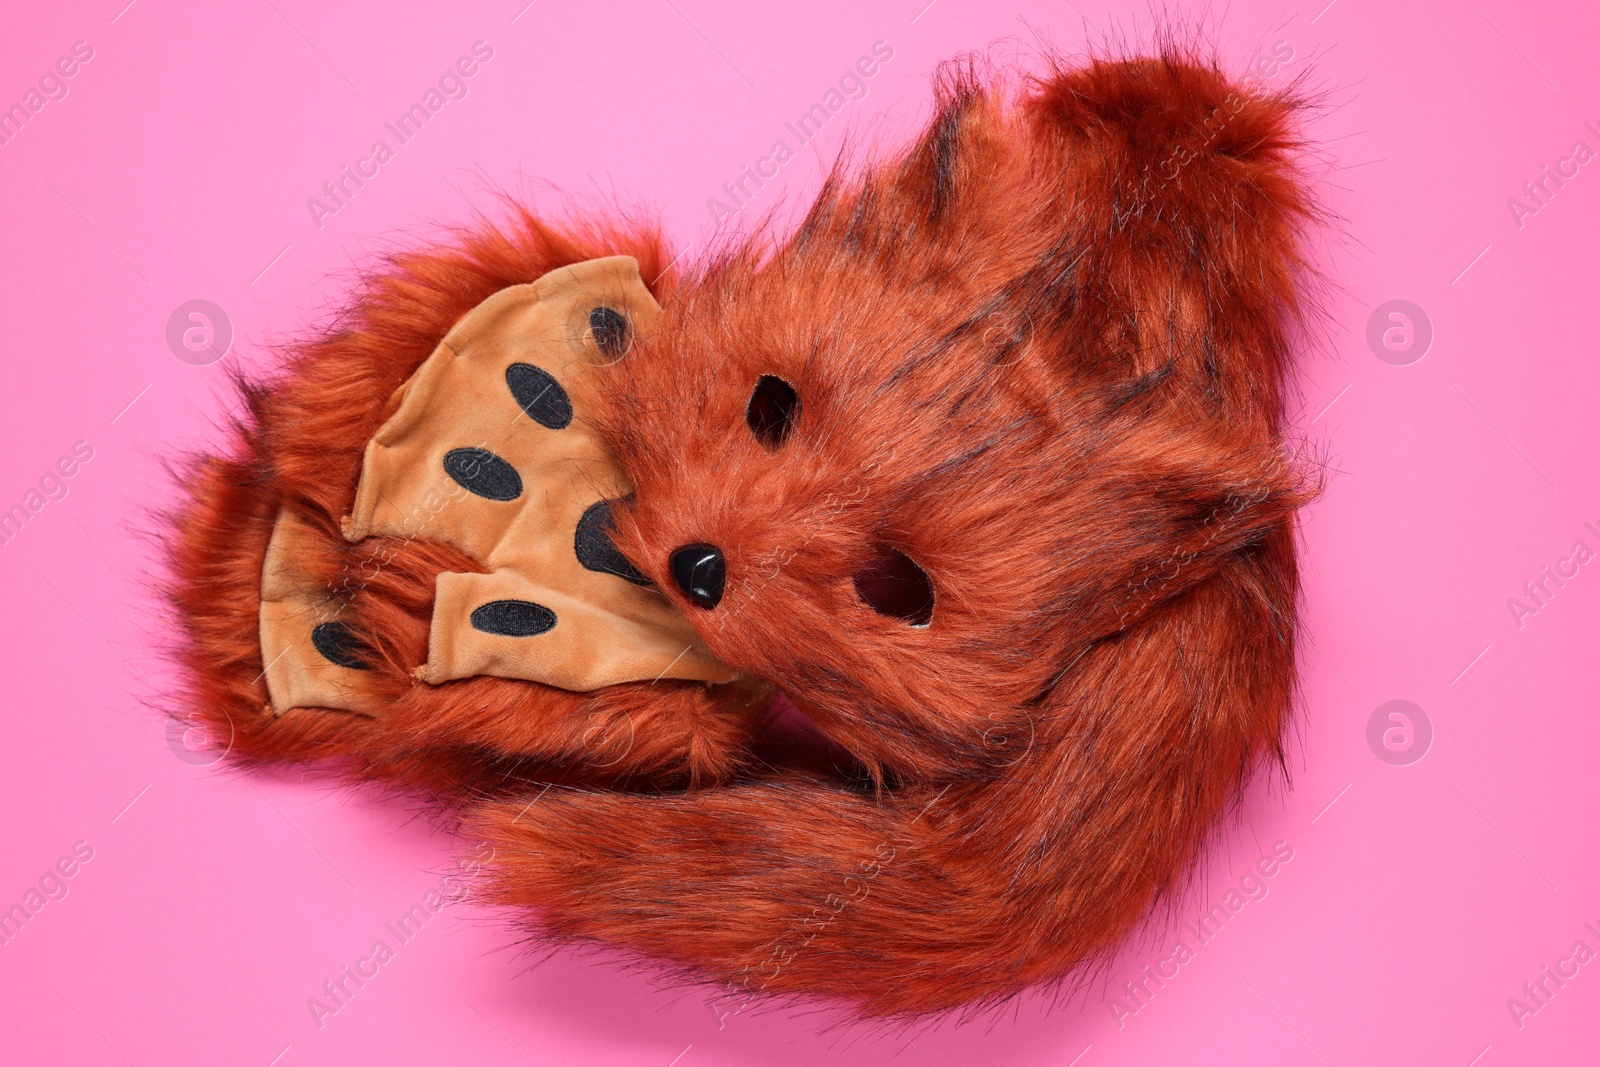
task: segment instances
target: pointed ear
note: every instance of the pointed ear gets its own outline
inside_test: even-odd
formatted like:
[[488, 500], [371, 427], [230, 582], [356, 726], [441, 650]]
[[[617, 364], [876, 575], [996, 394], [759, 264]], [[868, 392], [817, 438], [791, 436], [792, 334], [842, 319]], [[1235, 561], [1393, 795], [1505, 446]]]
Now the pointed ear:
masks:
[[1036, 82], [1020, 111], [1036, 157], [1033, 167], [1060, 227], [1051, 295], [1038, 312], [1060, 327], [1073, 370], [1129, 381], [1159, 373], [1166, 389], [1203, 399], [1196, 409], [1273, 430], [1280, 410], [1287, 324], [1298, 312], [1303, 272], [1299, 233], [1313, 212], [1298, 166], [1297, 102], [1286, 85], [1230, 79], [1214, 63], [1170, 54], [1125, 62], [1093, 61], [1075, 70], [1058, 69]]
[[1216, 61], [1168, 51], [1157, 57], [1122, 60], [1094, 59], [1077, 68], [1054, 67], [1047, 75], [1036, 79], [1023, 107], [1041, 137], [1063, 137], [1101, 159], [1121, 186], [1143, 181], [1147, 171], [1157, 171], [1157, 183], [1142, 190], [1145, 194], [1161, 188], [1190, 188], [1207, 182], [1232, 181], [1219, 159], [1267, 166], [1298, 146], [1291, 119], [1299, 101], [1285, 90], [1290, 87], [1254, 78], [1236, 79], [1225, 74]]
[[[939, 70], [934, 115], [920, 139], [892, 166], [862, 175], [853, 188], [840, 173], [831, 178], [795, 236], [798, 253], [866, 255], [895, 269], [937, 279], [945, 294], [965, 293], [968, 319], [951, 337], [977, 324], [984, 336], [1044, 341], [1058, 374], [1116, 390], [1156, 388], [1187, 399], [1193, 416], [1219, 418], [1259, 435], [1278, 431], [1289, 328], [1306, 312], [1301, 233], [1317, 214], [1300, 168], [1299, 99], [1282, 73], [1273, 81], [1230, 79], [1216, 64], [1172, 51], [1155, 58], [1055, 65], [1013, 97], [969, 63], [952, 63]], [[1009, 346], [995, 363], [1008, 365]]]
[[1140, 425], [1118, 451], [1127, 468], [1110, 474], [1110, 485], [1123, 496], [1116, 505], [1122, 528], [1105, 536], [1121, 538], [1117, 551], [1106, 559], [1103, 607], [1093, 612], [1102, 634], [1124, 630], [1156, 609], [1236, 565], [1241, 557], [1290, 524], [1294, 515], [1314, 494], [1314, 483], [1292, 457], [1271, 445], [1241, 449], [1232, 441], [1195, 432], [1174, 432], [1158, 418]]

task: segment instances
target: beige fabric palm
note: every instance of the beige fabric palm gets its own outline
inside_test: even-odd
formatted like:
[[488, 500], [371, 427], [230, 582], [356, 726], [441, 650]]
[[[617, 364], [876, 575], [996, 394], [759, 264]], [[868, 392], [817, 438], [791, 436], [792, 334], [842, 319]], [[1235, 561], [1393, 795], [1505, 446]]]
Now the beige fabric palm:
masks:
[[[317, 646], [318, 630], [324, 647], [338, 654], [347, 630], [342, 606], [317, 576], [319, 563], [336, 553], [338, 546], [294, 512], [284, 507], [277, 515], [264, 562], [259, 613], [259, 628], [265, 677], [272, 710], [279, 714], [296, 707], [317, 707], [372, 714], [381, 702], [374, 694], [371, 671], [352, 668], [328, 657]], [[347, 662], [356, 662], [350, 656], [339, 656]]]
[[[342, 529], [351, 542], [373, 535], [433, 538], [449, 542], [481, 562], [488, 573], [439, 575], [427, 662], [416, 673], [429, 684], [478, 675], [530, 680], [576, 691], [661, 678], [727, 682], [738, 674], [712, 656], [675, 608], [656, 590], [580, 564], [574, 545], [578, 522], [590, 505], [626, 496], [632, 489], [581, 410], [570, 410], [570, 422], [558, 426], [561, 403], [580, 403], [602, 365], [626, 355], [625, 347], [651, 330], [660, 311], [628, 256], [582, 262], [497, 293], [464, 316], [390, 402], [390, 415], [366, 447], [356, 502]], [[538, 610], [504, 606], [508, 601], [554, 614], [549, 629], [516, 637]], [[626, 335], [609, 329], [597, 339], [592, 322], [598, 308], [601, 324], [626, 325]], [[548, 381], [556, 385], [530, 397], [525, 383]], [[508, 372], [526, 387], [518, 397]], [[516, 625], [504, 625], [508, 609]]]

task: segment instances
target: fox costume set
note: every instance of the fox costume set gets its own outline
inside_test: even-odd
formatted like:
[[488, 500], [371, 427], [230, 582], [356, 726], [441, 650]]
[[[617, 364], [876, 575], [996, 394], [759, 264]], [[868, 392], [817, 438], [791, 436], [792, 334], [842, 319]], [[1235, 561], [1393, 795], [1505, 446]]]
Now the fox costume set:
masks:
[[444, 244], [395, 255], [370, 272], [335, 325], [241, 388], [246, 402], [223, 445], [185, 465], [167, 567], [188, 688], [181, 714], [227, 742], [237, 763], [308, 762], [424, 795], [491, 855], [480, 891], [546, 941], [599, 943], [753, 996], [816, 996], [892, 1017], [979, 1006], [1092, 969], [1179, 888], [1251, 774], [1282, 762], [1295, 685], [1297, 511], [1317, 493], [1316, 475], [1290, 448], [1283, 403], [1307, 302], [1306, 232], [1317, 216], [1302, 169], [1301, 101], [1227, 78], [1216, 63], [1170, 47], [1147, 57], [1047, 61], [1031, 75], [998, 76], [961, 61], [940, 69], [932, 120], [909, 146], [832, 170], [798, 225], [679, 263], [654, 228], [601, 217], [557, 225], [522, 211]]

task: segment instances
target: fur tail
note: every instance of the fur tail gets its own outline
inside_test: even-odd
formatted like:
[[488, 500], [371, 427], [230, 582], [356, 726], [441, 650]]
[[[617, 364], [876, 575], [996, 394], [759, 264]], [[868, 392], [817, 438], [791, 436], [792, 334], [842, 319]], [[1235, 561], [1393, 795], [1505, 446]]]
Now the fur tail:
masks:
[[699, 977], [729, 984], [728, 1011], [759, 994], [817, 994], [850, 1002], [863, 1014], [904, 1015], [995, 1003], [1036, 982], [1060, 979], [1104, 957], [1160, 896], [1178, 889], [1208, 833], [1262, 756], [1278, 758], [1292, 680], [1294, 566], [1290, 531], [1285, 526], [1243, 556], [1223, 580], [1194, 592], [1140, 628], [1091, 650], [1041, 710], [1026, 754], [992, 780], [923, 784], [871, 795], [816, 780], [755, 781], [720, 789], [656, 796], [560, 789], [479, 809], [472, 825], [496, 850], [490, 899], [533, 909], [539, 935], [601, 941], [681, 965]]

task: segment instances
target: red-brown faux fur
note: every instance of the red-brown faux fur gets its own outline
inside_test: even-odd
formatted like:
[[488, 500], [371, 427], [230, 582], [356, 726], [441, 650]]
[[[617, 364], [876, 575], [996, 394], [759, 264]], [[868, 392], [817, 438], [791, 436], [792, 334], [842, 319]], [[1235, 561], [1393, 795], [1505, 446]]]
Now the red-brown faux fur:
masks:
[[[187, 626], [193, 707], [250, 760], [344, 758], [357, 773], [469, 798], [469, 825], [495, 845], [493, 899], [524, 908], [542, 937], [589, 939], [655, 956], [750, 993], [823, 994], [893, 1015], [990, 1002], [1101, 960], [1192, 867], [1200, 846], [1256, 766], [1280, 757], [1293, 680], [1296, 580], [1292, 517], [1315, 489], [1285, 451], [1281, 424], [1289, 329], [1302, 310], [1300, 235], [1311, 209], [1296, 168], [1293, 100], [1247, 93], [1205, 62], [1173, 56], [1053, 69], [1016, 92], [950, 67], [928, 132], [904, 155], [831, 179], [797, 232], [773, 248], [752, 241], [675, 286], [652, 285], [665, 310], [654, 336], [613, 366], [587, 404], [636, 492], [614, 510], [617, 547], [676, 603], [719, 658], [761, 683], [626, 685], [584, 696], [490, 677], [426, 687], [408, 675], [425, 658], [433, 582], [438, 571], [482, 569], [442, 544], [377, 538], [349, 547], [328, 585], [346, 598], [394, 702], [376, 719], [312, 710], [266, 714], [255, 609], [266, 537], [280, 501], [311, 517], [332, 545], [385, 400], [465, 311], [497, 289], [602, 253], [635, 255], [648, 282], [667, 261], [654, 235], [627, 229], [566, 238], [523, 216], [512, 231], [398, 259], [372, 283], [341, 330], [299, 351], [278, 382], [253, 389], [234, 455], [197, 463], [173, 548], [174, 597]], [[932, 579], [935, 609], [926, 628], [874, 612], [851, 578], [886, 549], [905, 554]], [[768, 687], [786, 695], [856, 767], [776, 760], [756, 738]], [[717, 545], [727, 561], [727, 593], [709, 610], [680, 595], [667, 561], [685, 544]], [[788, 381], [801, 401], [791, 434], [776, 448], [756, 439], [745, 415], [762, 375]]]
[[[589, 695], [483, 676], [434, 687], [418, 685], [409, 672], [425, 659], [435, 579], [440, 571], [482, 571], [482, 567], [447, 544], [380, 536], [349, 546], [339, 534], [339, 519], [350, 513], [365, 444], [382, 422], [390, 393], [413, 373], [457, 319], [492, 293], [565, 265], [608, 254], [634, 255], [647, 279], [658, 277], [665, 262], [656, 234], [625, 228], [564, 235], [521, 212], [509, 228], [470, 235], [458, 247], [398, 256], [369, 280], [346, 318], [326, 338], [294, 350], [275, 383], [244, 387], [247, 409], [234, 429], [231, 454], [197, 458], [180, 473], [188, 497], [177, 511], [169, 555], [169, 593], [185, 631], [178, 655], [190, 685], [181, 713], [244, 762], [339, 760], [355, 775], [457, 796], [536, 772], [547, 779], [610, 783], [641, 776], [658, 783], [692, 784], [724, 778], [744, 761], [743, 746], [759, 713], [758, 688], [666, 682], [616, 686]], [[267, 706], [257, 615], [263, 559], [278, 507], [286, 502], [311, 519], [343, 562], [326, 576], [330, 596], [351, 606], [374, 653], [373, 673], [392, 699], [379, 718], [302, 708], [274, 717]]]

